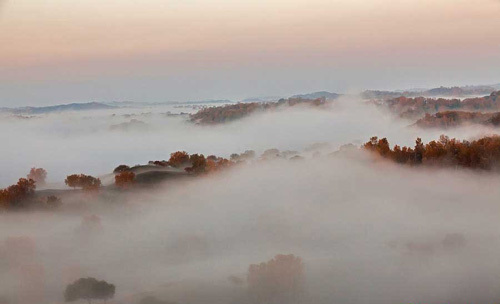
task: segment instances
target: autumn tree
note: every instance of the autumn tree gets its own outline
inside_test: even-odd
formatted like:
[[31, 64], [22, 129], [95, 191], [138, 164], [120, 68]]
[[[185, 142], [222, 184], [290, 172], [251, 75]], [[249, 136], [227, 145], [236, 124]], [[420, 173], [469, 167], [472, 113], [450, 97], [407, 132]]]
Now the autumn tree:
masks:
[[116, 173], [120, 173], [126, 171], [130, 171], [130, 167], [126, 165], [120, 165], [116, 167], [113, 171], [113, 173], [118, 174]]
[[125, 189], [130, 187], [135, 181], [135, 173], [130, 171], [124, 171], [120, 173], [116, 175], [115, 176], [115, 185], [120, 188]]
[[0, 206], [6, 208], [11, 208], [20, 207], [24, 206], [29, 199], [33, 198], [36, 187], [35, 181], [31, 179], [20, 178], [17, 183], [17, 184], [9, 186], [8, 188], [0, 190]]
[[415, 158], [415, 163], [419, 164], [422, 163], [425, 151], [425, 148], [423, 143], [422, 142], [421, 138], [417, 138], [415, 144], [414, 152]]
[[32, 167], [27, 177], [28, 180], [31, 179], [35, 181], [37, 185], [44, 185], [46, 182], [47, 173], [45, 169], [41, 168], [38, 168]]
[[178, 151], [173, 153], [172, 152], [168, 162], [170, 166], [177, 168], [179, 168], [184, 165], [189, 164], [190, 157], [188, 153], [184, 151]]
[[207, 162], [204, 155], [202, 154], [192, 154], [189, 158], [189, 162], [191, 163], [191, 167], [189, 167], [185, 169], [186, 171], [191, 173], [198, 174], [205, 172]]
[[73, 283], [68, 285], [64, 293], [64, 297], [66, 302], [72, 302], [80, 299], [85, 300], [89, 303], [93, 300], [101, 300], [105, 301], [114, 297], [115, 291], [115, 286], [104, 281], [100, 281], [94, 278], [91, 277], [87, 278], [81, 278]]
[[89, 175], [79, 174], [72, 174], [74, 175], [69, 175], [65, 180], [65, 184], [69, 186], [69, 187], [78, 188], [76, 187], [81, 188], [86, 191], [93, 191], [98, 190], [101, 186], [101, 182], [99, 178], [96, 178]]
[[213, 158], [209, 157], [206, 161], [205, 172], [208, 173], [215, 172], [229, 167], [233, 165], [234, 163], [233, 161], [223, 158], [219, 157], [217, 158]]
[[288, 255], [279, 254], [266, 263], [254, 264], [249, 266], [247, 277], [249, 295], [255, 303], [273, 303], [277, 302], [290, 303], [298, 303], [303, 294], [305, 281], [304, 274], [304, 266], [301, 258], [297, 257], [292, 254]]

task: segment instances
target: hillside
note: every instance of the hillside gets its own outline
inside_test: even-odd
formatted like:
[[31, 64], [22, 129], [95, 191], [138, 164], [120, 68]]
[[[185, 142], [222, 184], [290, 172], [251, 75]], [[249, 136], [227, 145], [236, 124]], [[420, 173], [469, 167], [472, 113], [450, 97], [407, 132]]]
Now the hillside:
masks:
[[328, 100], [333, 100], [338, 98], [342, 95], [340, 94], [324, 91], [318, 91], [320, 92], [316, 92], [304, 94], [295, 95], [289, 98], [313, 99], [322, 98], [324, 98]]
[[480, 97], [468, 98], [463, 100], [455, 99], [416, 97], [417, 98], [400, 97], [379, 101], [372, 101], [379, 106], [387, 107], [392, 112], [404, 118], [414, 118], [421, 117], [427, 113], [432, 114], [444, 111], [455, 111], [459, 110], [463, 111], [480, 112], [491, 112], [500, 110], [500, 91], [496, 91], [486, 96]]
[[321, 106], [325, 105], [328, 101], [324, 98], [311, 99], [295, 98], [290, 98], [288, 99], [281, 99], [277, 102], [272, 102], [260, 103], [256, 102], [246, 103], [240, 103], [215, 107], [211, 107], [202, 109], [196, 113], [191, 115], [190, 118], [191, 122], [202, 124], [218, 124], [233, 121], [245, 117], [257, 112], [262, 112], [272, 110], [281, 107], [292, 107], [298, 105]]
[[470, 97], [474, 96], [487, 95], [499, 89], [498, 85], [493, 85], [491, 86], [482, 86], [444, 87], [442, 86], [437, 88], [427, 89], [412, 90], [400, 91], [389, 91], [371, 90], [367, 90], [362, 93], [362, 97], [365, 99], [388, 99], [400, 97]]
[[116, 108], [113, 106], [107, 105], [102, 103], [94, 102], [87, 103], [76, 103], [57, 105], [53, 106], [37, 107], [31, 107], [9, 108], [2, 108], [1, 111], [14, 114], [43, 114], [55, 112], [76, 111], [96, 110], [109, 109]]

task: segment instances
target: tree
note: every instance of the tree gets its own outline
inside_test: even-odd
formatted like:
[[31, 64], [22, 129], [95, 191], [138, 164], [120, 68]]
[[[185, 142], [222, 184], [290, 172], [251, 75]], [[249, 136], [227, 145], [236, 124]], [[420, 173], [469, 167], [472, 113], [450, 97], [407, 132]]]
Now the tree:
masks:
[[171, 156], [168, 162], [170, 166], [178, 168], [189, 163], [190, 158], [187, 152], [183, 151], [176, 151], [178, 152], [171, 153]]
[[27, 174], [27, 179], [31, 179], [34, 180], [37, 184], [38, 185], [44, 185], [46, 181], [47, 173], [45, 169], [41, 168], [37, 168], [33, 167], [30, 171], [28, 175]]
[[422, 142], [421, 138], [417, 138], [415, 144], [415, 149], [414, 147], [415, 155], [415, 163], [420, 164], [422, 163], [424, 152], [425, 154], [425, 148], [423, 143]]
[[270, 159], [274, 159], [280, 157], [280, 151], [278, 149], [275, 148], [271, 149], [265, 150], [261, 156], [261, 158], [265, 160]]
[[202, 154], [192, 154], [189, 159], [189, 160], [192, 165], [192, 166], [185, 169], [188, 172], [199, 174], [205, 172], [206, 166], [207, 166], [207, 162], [204, 155]]
[[68, 285], [64, 293], [64, 297], [66, 302], [72, 302], [80, 299], [87, 300], [89, 304], [93, 299], [105, 301], [114, 297], [115, 291], [115, 286], [104, 281], [100, 281], [91, 277], [86, 278], [81, 278], [73, 283]]
[[65, 180], [65, 184], [70, 187], [75, 188], [80, 186], [80, 176], [76, 174], [72, 174], [74, 175], [69, 175]]
[[101, 186], [101, 182], [99, 178], [96, 178], [88, 175], [80, 174], [72, 174], [74, 175], [69, 175], [65, 180], [65, 184], [69, 186], [74, 188], [78, 187], [83, 189], [84, 190], [89, 191], [93, 191], [98, 190]]
[[304, 266], [301, 258], [297, 257], [292, 254], [288, 255], [279, 254], [266, 263], [250, 265], [247, 276], [249, 296], [257, 303], [271, 303], [275, 302], [292, 303], [299, 302], [303, 292], [304, 284]]
[[23, 206], [26, 201], [34, 196], [36, 185], [35, 181], [31, 179], [20, 178], [17, 183], [17, 184], [9, 186], [8, 188], [0, 190], [0, 206], [7, 208], [15, 207], [19, 207]]
[[120, 173], [126, 171], [130, 171], [130, 167], [126, 165], [120, 165], [114, 169], [113, 173], [118, 174], [116, 173]]
[[48, 207], [54, 209], [59, 207], [62, 203], [61, 199], [54, 195], [51, 195], [47, 197], [46, 203]]
[[135, 179], [135, 173], [130, 171], [124, 171], [116, 175], [115, 176], [115, 185], [120, 188], [125, 189], [129, 187], [134, 183]]
[[236, 153], [234, 153], [230, 155], [230, 160], [233, 161], [238, 161], [240, 157], [240, 155]]

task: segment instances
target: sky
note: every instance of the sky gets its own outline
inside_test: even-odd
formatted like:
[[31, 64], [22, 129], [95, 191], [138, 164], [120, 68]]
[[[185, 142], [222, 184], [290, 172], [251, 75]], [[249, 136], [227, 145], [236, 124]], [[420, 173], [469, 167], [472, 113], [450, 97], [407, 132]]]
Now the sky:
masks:
[[0, 0], [0, 106], [45, 105], [72, 102], [105, 101], [133, 101], [156, 102], [216, 99], [240, 99], [257, 96], [287, 96], [298, 93], [325, 90], [347, 93], [365, 89], [394, 89], [475, 84], [500, 83], [500, 0], [404, 0], [400, 1], [378, 0], [237, 0], [142, 0], [77, 1], [59, 0]]

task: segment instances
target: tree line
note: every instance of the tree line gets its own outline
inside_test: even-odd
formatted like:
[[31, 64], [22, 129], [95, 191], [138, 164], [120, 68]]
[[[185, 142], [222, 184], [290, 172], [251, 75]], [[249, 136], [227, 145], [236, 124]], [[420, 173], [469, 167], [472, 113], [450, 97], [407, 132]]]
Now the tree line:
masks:
[[372, 137], [368, 142], [363, 145], [364, 149], [384, 158], [389, 159], [397, 163], [412, 165], [425, 165], [451, 167], [459, 167], [488, 170], [496, 170], [500, 169], [500, 136], [489, 136], [476, 140], [471, 141], [452, 139], [443, 135], [436, 141], [431, 141], [425, 145], [419, 137], [415, 142], [415, 147], [400, 146], [396, 145], [391, 149], [388, 140], [385, 138]]
[[467, 111], [496, 111], [500, 110], [500, 91], [496, 91], [486, 96], [480, 97], [468, 98], [463, 100], [457, 99], [436, 98], [418, 97], [410, 98], [402, 96], [395, 98], [386, 99], [381, 101], [372, 101], [376, 104], [387, 107], [390, 111], [395, 113], [404, 118], [414, 118], [423, 116], [426, 113], [432, 114], [443, 111], [454, 111], [458, 110]]
[[432, 115], [427, 112], [424, 117], [420, 119], [415, 123], [418, 127], [427, 128], [447, 128], [456, 127], [467, 124], [473, 124], [489, 126], [496, 127], [500, 126], [500, 112], [485, 113], [477, 112], [453, 111], [446, 111], [442, 112], [439, 112]]

